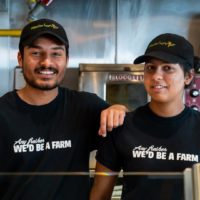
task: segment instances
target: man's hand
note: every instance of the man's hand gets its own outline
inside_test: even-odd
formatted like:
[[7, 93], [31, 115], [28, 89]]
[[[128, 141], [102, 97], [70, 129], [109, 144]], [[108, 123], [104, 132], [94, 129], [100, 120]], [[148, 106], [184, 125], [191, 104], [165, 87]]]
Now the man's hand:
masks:
[[101, 113], [100, 123], [99, 134], [100, 135], [104, 137], [106, 136], [107, 132], [108, 131], [112, 131], [112, 129], [117, 127], [123, 124], [125, 115], [128, 110], [125, 106], [117, 104], [115, 104], [104, 110]]

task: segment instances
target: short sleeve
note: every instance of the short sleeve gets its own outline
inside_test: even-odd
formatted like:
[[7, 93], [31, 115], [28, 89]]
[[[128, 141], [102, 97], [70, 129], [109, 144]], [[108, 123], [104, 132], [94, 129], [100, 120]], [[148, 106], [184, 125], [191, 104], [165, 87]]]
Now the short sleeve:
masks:
[[120, 156], [117, 151], [115, 144], [115, 141], [114, 134], [117, 134], [117, 129], [114, 129], [114, 131], [108, 133], [107, 136], [108, 137], [102, 138], [100, 140], [98, 150], [96, 156], [97, 161], [101, 164], [113, 171], [120, 171], [121, 167], [120, 160]]

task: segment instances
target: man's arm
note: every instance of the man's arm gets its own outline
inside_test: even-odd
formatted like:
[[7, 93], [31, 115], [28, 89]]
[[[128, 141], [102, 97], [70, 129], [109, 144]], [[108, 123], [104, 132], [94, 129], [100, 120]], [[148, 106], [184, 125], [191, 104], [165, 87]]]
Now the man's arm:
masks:
[[102, 165], [98, 162], [97, 161], [96, 168], [94, 183], [91, 190], [90, 196], [90, 200], [110, 200], [112, 195], [113, 189], [115, 185], [117, 177], [118, 177], [117, 173], [115, 173], [106, 167]]
[[101, 135], [105, 137], [107, 133], [107, 131], [112, 131], [112, 129], [122, 125], [124, 121], [124, 118], [126, 114], [127, 111], [128, 113], [128, 109], [125, 106], [117, 104], [115, 104], [106, 109], [101, 112], [100, 125], [99, 131], [99, 135]]

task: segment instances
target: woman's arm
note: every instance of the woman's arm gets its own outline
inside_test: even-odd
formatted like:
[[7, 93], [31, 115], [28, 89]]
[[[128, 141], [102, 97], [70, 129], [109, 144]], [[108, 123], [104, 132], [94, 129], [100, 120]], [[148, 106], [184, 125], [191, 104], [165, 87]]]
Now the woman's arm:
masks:
[[96, 172], [95, 174], [94, 183], [91, 190], [90, 196], [90, 200], [110, 200], [112, 195], [113, 189], [115, 185], [117, 177], [118, 177], [117, 173], [116, 173], [104, 166], [98, 162], [97, 161], [96, 168]]

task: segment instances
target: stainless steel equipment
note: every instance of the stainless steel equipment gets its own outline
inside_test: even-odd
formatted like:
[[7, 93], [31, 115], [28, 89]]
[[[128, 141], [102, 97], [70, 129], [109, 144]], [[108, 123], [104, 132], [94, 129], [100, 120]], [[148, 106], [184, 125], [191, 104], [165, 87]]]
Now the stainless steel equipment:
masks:
[[132, 110], [139, 106], [144, 104], [148, 102], [148, 97], [143, 84], [143, 65], [125, 64], [80, 64], [79, 67], [80, 72], [79, 79], [79, 91], [86, 91], [90, 92], [95, 93], [106, 101], [111, 104], [118, 104], [118, 103], [126, 105], [130, 110]]
[[197, 163], [193, 165], [192, 169], [193, 173], [192, 172], [193, 178], [194, 189], [193, 187], [194, 194], [194, 200], [200, 200], [200, 163]]
[[[78, 87], [80, 91], [85, 91], [95, 93], [100, 97], [106, 101], [111, 104], [116, 104], [118, 103], [126, 105], [130, 110], [132, 110], [141, 105], [147, 103], [148, 97], [143, 84], [143, 65], [125, 64], [87, 64], [83, 63], [79, 65], [79, 85]], [[96, 151], [92, 151], [90, 158], [90, 168], [94, 170], [96, 161], [95, 159]]]

